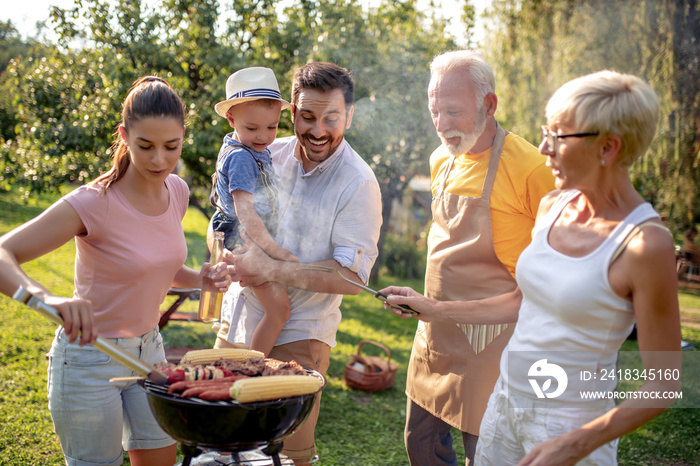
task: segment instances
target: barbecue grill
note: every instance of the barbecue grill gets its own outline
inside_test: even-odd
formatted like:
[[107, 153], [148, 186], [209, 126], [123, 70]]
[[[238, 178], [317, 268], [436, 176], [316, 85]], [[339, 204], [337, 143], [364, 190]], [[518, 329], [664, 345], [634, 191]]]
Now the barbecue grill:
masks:
[[146, 380], [139, 380], [139, 385], [146, 391], [152, 411], [161, 427], [180, 444], [184, 458], [181, 466], [189, 466], [193, 458], [208, 451], [231, 453], [232, 463], [214, 462], [209, 464], [240, 464], [241, 452], [249, 452], [256, 449], [270, 457], [274, 466], [282, 466], [279, 454], [284, 440], [291, 435], [305, 422], [311, 411], [318, 395], [325, 386], [325, 379], [318, 371], [308, 371], [309, 376], [316, 376], [324, 382], [321, 388], [315, 393], [276, 400], [242, 403], [233, 400], [212, 402], [194, 398], [183, 398], [176, 394], [169, 394], [167, 386], [159, 385]]

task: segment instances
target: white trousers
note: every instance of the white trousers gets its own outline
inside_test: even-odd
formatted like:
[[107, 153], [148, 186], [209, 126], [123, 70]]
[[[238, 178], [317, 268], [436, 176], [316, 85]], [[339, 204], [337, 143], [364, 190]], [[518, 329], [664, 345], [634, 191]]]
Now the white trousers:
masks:
[[[606, 412], [614, 406], [614, 401], [588, 406], [564, 407], [560, 404], [549, 406], [544, 402], [536, 398], [510, 393], [503, 379], [499, 377], [489, 401], [481, 424], [474, 462], [476, 466], [499, 466], [516, 465], [531, 449], [545, 441], [575, 429]], [[617, 466], [617, 439], [598, 448], [588, 456], [577, 463], [578, 466]]]

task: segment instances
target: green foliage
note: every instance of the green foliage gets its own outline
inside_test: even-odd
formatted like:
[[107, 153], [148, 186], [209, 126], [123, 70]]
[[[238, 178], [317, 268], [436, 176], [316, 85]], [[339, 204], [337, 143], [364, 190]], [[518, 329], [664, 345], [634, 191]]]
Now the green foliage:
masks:
[[[294, 0], [283, 7], [270, 0], [249, 0], [226, 3], [215, 0], [167, 0], [156, 8], [145, 8], [142, 1], [107, 2], [99, 0], [80, 0], [71, 8], [51, 8], [55, 29], [60, 35], [59, 46], [42, 60], [23, 60], [12, 69], [12, 98], [18, 99], [17, 125], [18, 137], [0, 148], [0, 187], [8, 188], [10, 182], [32, 192], [54, 189], [67, 181], [81, 182], [94, 177], [109, 164], [107, 149], [118, 120], [119, 106], [130, 84], [140, 75], [155, 73], [165, 77], [179, 91], [189, 110], [188, 131], [182, 157], [184, 168], [182, 174], [192, 188], [192, 203], [208, 213], [207, 195], [219, 145], [230, 128], [213, 110], [214, 103], [223, 99], [226, 78], [244, 66], [263, 65], [275, 70], [283, 94], [290, 95], [293, 70], [310, 60], [330, 60], [351, 70], [357, 85], [354, 125], [346, 138], [373, 167], [382, 186], [385, 218], [390, 217], [392, 200], [399, 196], [415, 173], [427, 173], [427, 156], [438, 143], [427, 110], [426, 92], [429, 62], [436, 53], [455, 45], [445, 32], [443, 21], [420, 14], [415, 1], [381, 1], [376, 8], [366, 9], [359, 0], [332, 2]], [[284, 112], [279, 135], [292, 134], [289, 112]]]
[[[429, 77], [429, 64], [433, 57], [443, 51], [455, 47], [455, 43], [446, 36], [443, 24], [436, 19], [426, 28], [427, 16], [417, 10], [414, 2], [384, 2], [366, 13], [356, 2], [320, 2], [318, 14], [322, 21], [311, 23], [310, 37], [317, 37], [310, 59], [335, 62], [350, 69], [356, 82], [355, 109], [352, 126], [345, 136], [356, 151], [370, 164], [381, 186], [384, 223], [379, 244], [380, 255], [378, 262], [383, 263], [383, 247], [394, 200], [400, 197], [413, 177], [418, 174], [428, 175], [428, 156], [439, 144], [428, 110], [427, 89]], [[376, 279], [378, 268], [374, 268], [372, 282]]]
[[23, 42], [17, 30], [9, 20], [6, 21], [0, 21], [0, 44], [2, 44], [2, 48], [0, 48], [0, 74], [2, 74], [11, 60], [20, 55], [26, 54], [31, 48], [31, 44]]
[[67, 55], [56, 53], [40, 59], [31, 59], [11, 64], [7, 71], [9, 84], [14, 88], [24, 90], [15, 96], [18, 137], [11, 146], [7, 142], [0, 155], [0, 183], [19, 185], [26, 195], [30, 192], [55, 192], [66, 183], [82, 183], [93, 178], [109, 166], [108, 149], [118, 122], [119, 112], [113, 96], [122, 92], [120, 83], [111, 82], [104, 74], [106, 60], [102, 59], [95, 64], [88, 61], [84, 55]]
[[424, 238], [420, 238], [410, 235], [401, 235], [394, 233], [388, 233], [384, 245], [383, 265], [386, 267], [389, 274], [398, 278], [405, 279], [423, 279], [425, 272], [427, 252]]
[[17, 120], [14, 107], [13, 90], [6, 77], [5, 71], [10, 64], [12, 60], [19, 59], [23, 56], [28, 57], [40, 55], [43, 51], [44, 47], [39, 44], [33, 39], [23, 40], [16, 29], [9, 20], [7, 21], [0, 21], [0, 141], [13, 139], [16, 135], [15, 131], [15, 127]]
[[700, 52], [700, 4], [693, 0], [662, 2], [654, 0], [588, 0], [584, 1], [550, 0], [527, 2], [516, 0], [493, 0], [488, 11], [491, 26], [484, 45], [485, 53], [496, 73], [497, 91], [500, 103], [497, 117], [507, 128], [535, 143], [539, 142], [539, 127], [543, 122], [546, 102], [555, 90], [565, 82], [575, 77], [604, 69], [611, 69], [640, 76], [649, 82], [659, 96], [661, 111], [657, 134], [648, 151], [633, 166], [630, 171], [635, 187], [665, 218], [672, 230], [683, 231], [700, 219], [700, 176], [697, 116], [700, 112], [700, 68], [696, 65]]
[[[193, 203], [203, 209], [218, 146], [229, 126], [213, 112], [213, 104], [222, 99], [226, 76], [245, 65], [266, 65], [276, 72], [283, 94], [289, 95], [292, 71], [309, 60], [332, 60], [352, 71], [357, 84], [356, 113], [346, 138], [373, 167], [382, 187], [385, 218], [390, 215], [392, 204], [415, 174], [427, 174], [426, 157], [438, 143], [426, 107], [427, 64], [436, 53], [457, 47], [446, 31], [444, 22], [419, 10], [416, 1], [382, 1], [368, 9], [358, 0], [327, 2], [293, 0], [282, 6], [271, 0], [220, 2], [216, 0], [167, 0], [156, 8], [145, 8], [143, 1], [80, 0], [70, 9], [51, 9], [60, 48], [45, 45], [38, 60], [26, 49], [37, 44], [19, 41], [10, 23], [0, 24], [0, 41], [8, 57], [23, 54], [23, 58], [9, 67], [0, 84], [0, 127], [5, 141], [0, 142], [0, 189], [8, 189], [10, 182], [34, 192], [93, 177], [108, 165], [108, 149], [121, 102], [130, 84], [140, 75], [154, 73], [164, 76], [180, 91], [189, 109], [189, 129], [183, 156], [184, 176], [193, 189]], [[700, 146], [696, 121], [700, 104], [700, 69], [696, 65], [700, 44], [700, 6], [694, 1], [671, 2], [615, 0], [546, 0], [535, 2], [492, 0], [487, 19], [491, 21], [483, 49], [496, 71], [500, 103], [498, 117], [505, 127], [536, 143], [546, 100], [559, 85], [573, 77], [606, 67], [646, 77], [660, 96], [662, 113], [657, 139], [631, 171], [636, 188], [663, 213], [671, 227], [680, 232], [700, 218], [700, 169], [697, 156]], [[464, 39], [473, 44], [474, 5], [463, 1], [461, 15], [465, 26]], [[289, 112], [284, 112], [280, 135], [292, 134]]]
[[[112, 56], [118, 67], [109, 71], [110, 78], [122, 84], [122, 88], [112, 95], [112, 113], [116, 118], [120, 110], [119, 106], [132, 82], [141, 75], [157, 74], [166, 78], [180, 94], [188, 109], [187, 123], [188, 129], [182, 156], [184, 167], [182, 174], [191, 186], [193, 203], [205, 209], [205, 199], [210, 187], [210, 180], [221, 139], [227, 131], [225, 122], [213, 112], [213, 105], [223, 97], [225, 81], [230, 71], [246, 65], [238, 56], [235, 47], [227, 47], [218, 41], [216, 34], [216, 21], [218, 17], [218, 2], [212, 1], [185, 2], [166, 1], [158, 9], [142, 8], [140, 2], [121, 2], [116, 7], [94, 0], [84, 2], [71, 11], [55, 9], [54, 14], [59, 24], [58, 29], [64, 42], [84, 34], [95, 43], [94, 49], [85, 49], [92, 63], [104, 56]], [[75, 24], [80, 19], [90, 25], [87, 31], [76, 29]]]

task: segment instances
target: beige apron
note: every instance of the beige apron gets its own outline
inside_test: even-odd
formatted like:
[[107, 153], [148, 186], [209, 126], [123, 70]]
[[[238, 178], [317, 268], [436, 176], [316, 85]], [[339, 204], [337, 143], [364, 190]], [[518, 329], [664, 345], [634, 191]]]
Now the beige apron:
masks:
[[[513, 331], [514, 325], [461, 325], [443, 322], [420, 322], [416, 334], [408, 369], [407, 394], [415, 403], [462, 432], [478, 435], [481, 419], [499, 374], [500, 356]], [[505, 131], [498, 125], [480, 198], [464, 197], [445, 192], [448, 175], [454, 164], [454, 156], [450, 159], [432, 203], [433, 222], [429, 233], [425, 291], [426, 296], [442, 301], [462, 301], [479, 299], [514, 291], [516, 283], [509, 271], [497, 258], [493, 244], [489, 201], [505, 138]]]

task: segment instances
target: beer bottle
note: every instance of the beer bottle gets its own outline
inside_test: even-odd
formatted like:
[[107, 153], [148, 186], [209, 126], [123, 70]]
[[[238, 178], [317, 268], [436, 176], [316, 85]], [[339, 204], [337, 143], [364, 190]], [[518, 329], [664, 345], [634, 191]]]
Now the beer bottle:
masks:
[[[204, 322], [214, 322], [220, 320], [223, 293], [218, 292], [214, 284], [214, 280], [205, 275], [202, 281], [202, 285], [200, 294], [199, 313], [199, 319]], [[212, 249], [210, 261], [211, 267], [221, 261], [224, 247], [224, 232], [214, 232], [214, 243]]]

